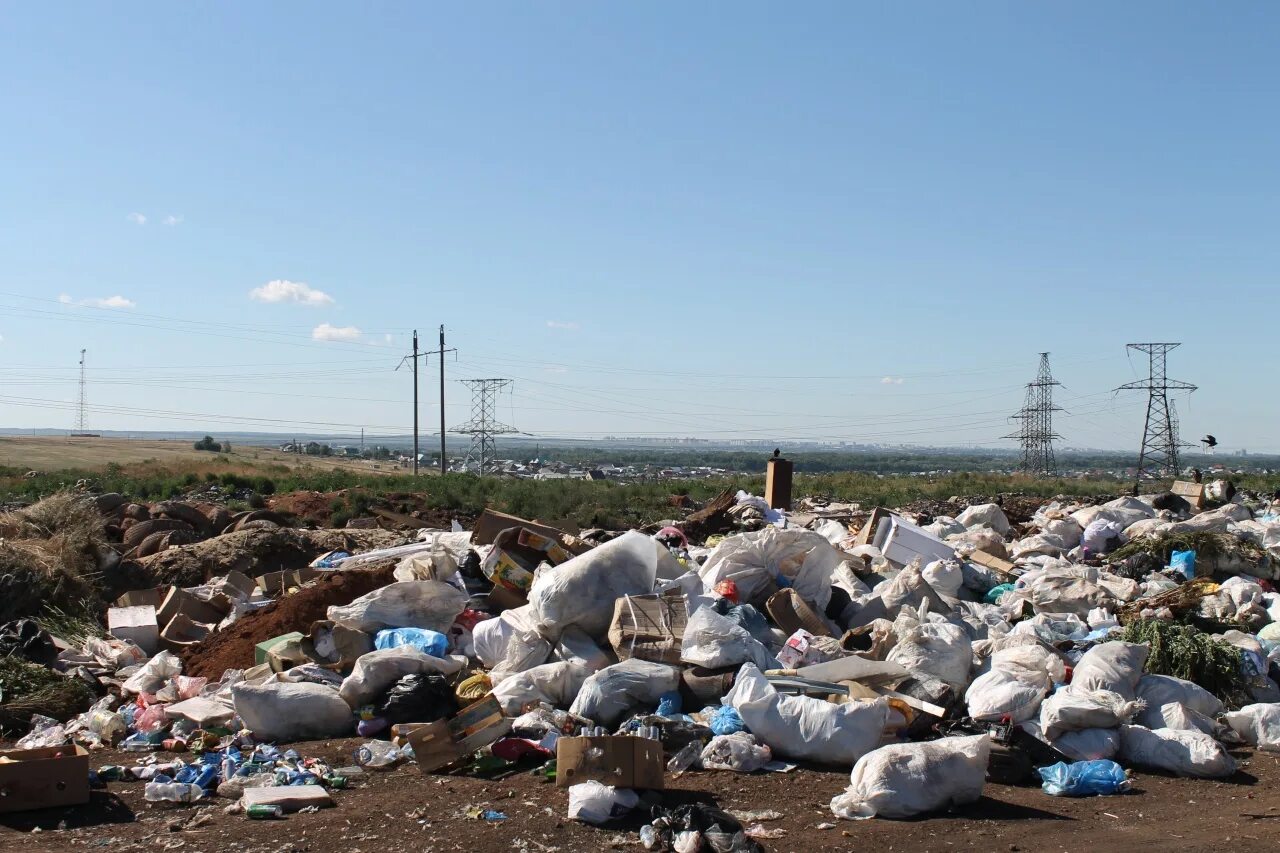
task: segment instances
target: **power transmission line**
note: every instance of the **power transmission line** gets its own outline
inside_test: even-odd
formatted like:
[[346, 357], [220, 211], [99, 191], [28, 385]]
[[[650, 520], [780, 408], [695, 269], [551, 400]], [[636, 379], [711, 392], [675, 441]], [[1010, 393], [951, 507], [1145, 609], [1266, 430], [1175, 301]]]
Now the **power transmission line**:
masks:
[[1181, 343], [1130, 343], [1127, 348], [1147, 353], [1149, 357], [1149, 377], [1144, 381], [1140, 380], [1120, 386], [1116, 390], [1148, 390], [1147, 412], [1135, 483], [1135, 493], [1142, 480], [1176, 476], [1180, 470], [1179, 455], [1180, 443], [1175, 405], [1168, 398], [1169, 391], [1195, 391], [1197, 386], [1181, 381], [1168, 379], [1166, 373], [1167, 356], [1171, 350], [1178, 347]]
[[1024, 405], [1013, 418], [1022, 421], [1019, 431], [1003, 438], [1020, 440], [1022, 450], [1022, 459], [1019, 467], [1024, 473], [1050, 475], [1056, 473], [1056, 462], [1053, 441], [1061, 437], [1053, 432], [1052, 419], [1054, 411], [1063, 411], [1052, 403], [1052, 388], [1061, 384], [1052, 377], [1049, 365], [1049, 353], [1040, 353], [1040, 366], [1035, 380], [1027, 384]]
[[473, 390], [472, 413], [469, 421], [453, 428], [451, 432], [471, 436], [471, 443], [463, 463], [464, 470], [471, 470], [473, 463], [479, 476], [483, 476], [491, 471], [496, 461], [496, 447], [495, 436], [520, 433], [515, 427], [497, 421], [496, 416], [497, 397], [500, 391], [513, 383], [510, 379], [491, 378], [460, 380]]

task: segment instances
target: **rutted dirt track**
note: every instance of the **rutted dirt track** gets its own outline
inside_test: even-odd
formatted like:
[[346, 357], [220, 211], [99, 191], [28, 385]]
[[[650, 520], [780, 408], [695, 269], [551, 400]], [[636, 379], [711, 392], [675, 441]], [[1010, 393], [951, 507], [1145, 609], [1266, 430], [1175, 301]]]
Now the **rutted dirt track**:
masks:
[[[667, 801], [703, 799], [730, 810], [777, 809], [786, 817], [765, 825], [786, 830], [784, 837], [763, 842], [768, 849], [782, 851], [890, 850], [911, 852], [968, 850], [1043, 851], [1272, 851], [1280, 828], [1280, 756], [1242, 751], [1242, 771], [1229, 781], [1190, 780], [1140, 773], [1133, 794], [1072, 800], [1047, 797], [1039, 789], [988, 785], [983, 800], [949, 814], [908, 821], [836, 821], [827, 802], [847, 784], [847, 773], [801, 769], [789, 774], [738, 775], [725, 772], [693, 772], [673, 782]], [[329, 851], [527, 851], [539, 853], [613, 849], [638, 849], [638, 818], [602, 830], [566, 820], [568, 792], [523, 773], [500, 781], [422, 775], [414, 766], [358, 778], [350, 790], [335, 792], [337, 807], [280, 821], [257, 822], [221, 813], [227, 800], [213, 800], [212, 822], [196, 829], [171, 831], [170, 826], [195, 816], [196, 807], [149, 807], [143, 799], [143, 783], [112, 783], [107, 792], [95, 792], [91, 806], [0, 816], [0, 850], [57, 851], [88, 849], [206, 852], [234, 849], [264, 853], [325, 853]], [[322, 756], [347, 765], [358, 739], [295, 745], [302, 754]], [[508, 814], [508, 820], [493, 825], [465, 816], [470, 807], [491, 808]], [[95, 754], [92, 765], [129, 762], [130, 755]], [[836, 823], [835, 829], [817, 830], [820, 823]]]

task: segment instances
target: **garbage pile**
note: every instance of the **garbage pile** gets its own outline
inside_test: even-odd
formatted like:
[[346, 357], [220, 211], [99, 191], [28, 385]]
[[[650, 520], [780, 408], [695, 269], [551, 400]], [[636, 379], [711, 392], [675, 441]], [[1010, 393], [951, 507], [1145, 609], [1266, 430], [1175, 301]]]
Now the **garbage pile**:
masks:
[[[1217, 779], [1237, 771], [1236, 746], [1280, 751], [1280, 597], [1270, 586], [1280, 562], [1280, 518], [1266, 502], [1241, 494], [1213, 503], [1211, 489], [1122, 499], [1096, 506], [1049, 501], [1019, 525], [992, 502], [922, 524], [902, 511], [823, 506], [791, 514], [744, 493], [717, 504], [716, 517], [695, 513], [700, 543], [676, 522], [641, 531], [569, 533], [488, 510], [470, 530], [424, 531], [411, 544], [324, 555], [311, 570], [321, 575], [395, 564], [390, 582], [328, 609], [304, 630], [259, 639], [254, 665], [209, 677], [187, 676], [173, 651], [144, 652], [130, 625], [57, 655], [55, 667], [80, 670], [105, 693], [86, 713], [62, 722], [40, 718], [20, 746], [119, 745], [131, 751], [189, 751], [195, 762], [160, 762], [127, 772], [166, 792], [165, 799], [219, 795], [270, 805], [253, 788], [319, 786], [343, 774], [265, 745], [358, 735], [357, 767], [382, 770], [413, 762], [425, 773], [533, 769], [569, 789], [570, 818], [600, 825], [640, 809], [647, 817], [640, 840], [650, 850], [750, 850], [772, 832], [710, 807], [663, 804], [664, 784], [688, 772], [787, 772], [800, 762], [850, 771], [847, 788], [831, 792], [830, 810], [841, 819], [909, 817], [975, 801], [988, 781], [1040, 785], [1051, 796], [1124, 793], [1136, 768]], [[266, 606], [263, 586], [228, 575], [191, 595], [203, 603], [216, 593], [238, 608]], [[285, 599], [315, 581], [295, 574], [273, 592]]]

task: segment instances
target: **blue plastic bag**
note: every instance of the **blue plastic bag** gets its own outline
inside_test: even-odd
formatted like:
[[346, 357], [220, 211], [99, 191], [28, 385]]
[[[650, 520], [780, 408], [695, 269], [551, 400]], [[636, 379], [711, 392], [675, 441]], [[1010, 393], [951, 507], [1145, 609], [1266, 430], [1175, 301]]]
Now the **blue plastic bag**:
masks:
[[1113, 761], [1103, 759], [1070, 763], [1063, 762], [1037, 769], [1043, 781], [1042, 790], [1052, 796], [1074, 796], [1111, 795], [1125, 792], [1131, 787], [1131, 783], [1122, 767]]
[[657, 716], [668, 717], [673, 717], [680, 714], [682, 710], [682, 700], [678, 691], [671, 691], [661, 695], [659, 701], [656, 712]]
[[745, 724], [737, 710], [730, 706], [720, 706], [712, 714], [708, 725], [715, 735], [727, 735], [737, 733], [745, 730]]
[[1193, 550], [1182, 551], [1174, 550], [1171, 555], [1169, 564], [1169, 568], [1181, 572], [1188, 580], [1195, 579], [1196, 552]]
[[444, 634], [426, 629], [407, 627], [406, 628], [386, 629], [377, 632], [375, 636], [375, 648], [381, 650], [394, 648], [404, 645], [410, 645], [426, 654], [444, 659], [448, 648], [448, 639]]

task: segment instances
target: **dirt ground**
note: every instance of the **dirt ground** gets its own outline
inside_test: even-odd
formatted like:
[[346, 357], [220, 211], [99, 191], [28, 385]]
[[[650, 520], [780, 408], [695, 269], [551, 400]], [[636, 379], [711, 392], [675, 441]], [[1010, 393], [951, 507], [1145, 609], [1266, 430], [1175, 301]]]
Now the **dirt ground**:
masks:
[[[800, 769], [788, 774], [739, 775], [726, 772], [695, 772], [673, 781], [663, 800], [673, 804], [701, 799], [731, 811], [775, 809], [786, 816], [765, 826], [786, 830], [783, 837], [763, 842], [767, 849], [780, 851], [869, 850], [886, 851], [1088, 851], [1261, 851], [1274, 849], [1280, 817], [1280, 756], [1244, 751], [1241, 772], [1228, 781], [1190, 780], [1140, 772], [1133, 793], [1110, 798], [1052, 799], [1037, 788], [988, 785], [982, 800], [947, 814], [907, 821], [837, 821], [827, 804], [847, 784], [847, 772]], [[330, 851], [517, 851], [545, 853], [614, 848], [640, 850], [637, 831], [643, 821], [635, 817], [604, 829], [567, 821], [568, 792], [523, 772], [500, 781], [444, 776], [424, 776], [413, 765], [352, 778], [352, 788], [334, 793], [337, 807], [276, 821], [254, 821], [222, 813], [228, 800], [212, 800], [210, 824], [182, 829], [203, 807], [146, 804], [141, 782], [113, 782], [86, 806], [0, 816], [0, 850], [55, 851], [98, 849], [197, 852], [236, 850], [258, 853], [326, 853]], [[294, 745], [302, 754], [323, 756], [338, 765], [349, 764], [357, 739]], [[505, 812], [506, 820], [492, 825], [466, 816], [475, 807]], [[91, 766], [130, 762], [129, 754], [98, 753]]]

